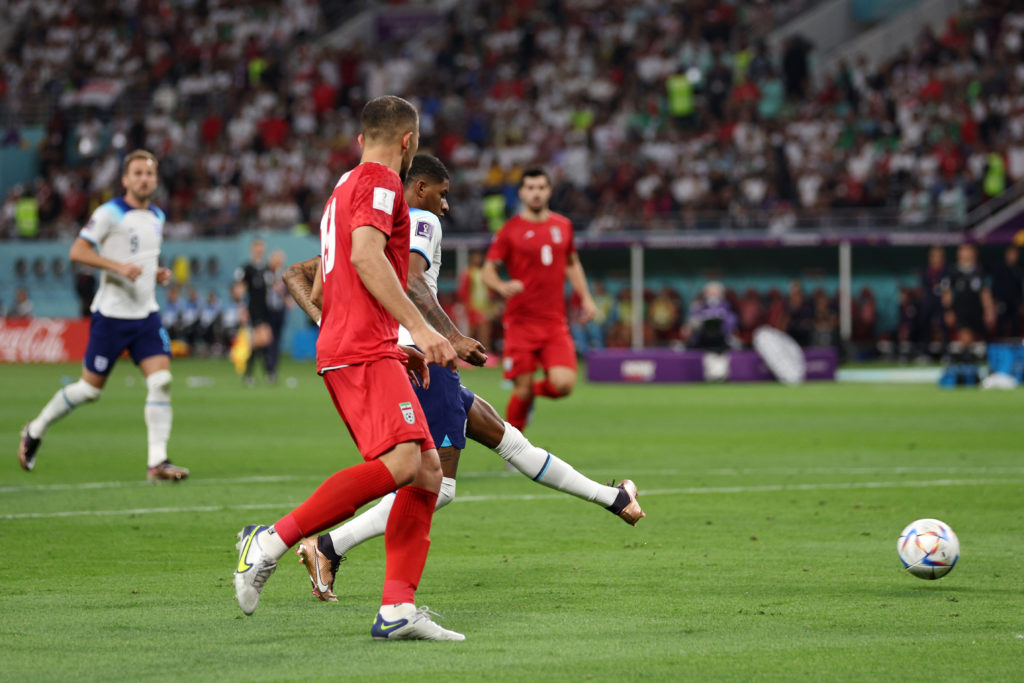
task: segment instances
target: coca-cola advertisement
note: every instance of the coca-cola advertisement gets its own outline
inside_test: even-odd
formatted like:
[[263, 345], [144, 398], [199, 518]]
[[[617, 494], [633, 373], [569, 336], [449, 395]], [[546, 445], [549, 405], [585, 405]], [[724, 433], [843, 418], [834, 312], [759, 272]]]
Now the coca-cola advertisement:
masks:
[[89, 329], [89, 319], [29, 318], [0, 318], [0, 362], [19, 363], [48, 363], [69, 362], [82, 360], [87, 346]]

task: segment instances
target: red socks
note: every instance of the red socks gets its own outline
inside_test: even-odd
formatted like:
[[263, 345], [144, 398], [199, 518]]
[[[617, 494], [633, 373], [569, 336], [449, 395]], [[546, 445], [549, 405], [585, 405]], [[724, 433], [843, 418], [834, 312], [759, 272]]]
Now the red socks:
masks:
[[[506, 418], [507, 422], [521, 431], [525, 430], [533, 400], [532, 396], [530, 400], [525, 401], [512, 394], [506, 407]], [[561, 398], [565, 395], [558, 392], [547, 378], [533, 382], [533, 397], [540, 396], [555, 399]]]
[[414, 603], [414, 595], [424, 568], [430, 543], [429, 534], [433, 514], [436, 506], [437, 494], [419, 487], [407, 486], [398, 489], [385, 530], [386, 568], [382, 599], [382, 605], [391, 605], [401, 603]]
[[542, 396], [555, 399], [565, 396], [554, 389], [554, 387], [547, 378], [535, 381], [533, 387], [533, 392], [535, 396]]
[[[282, 542], [290, 548], [305, 536], [312, 535], [329, 528], [351, 517], [359, 507], [397, 489], [397, 484], [386, 466], [376, 459], [339, 471], [330, 477], [305, 501], [273, 525]], [[426, 525], [429, 530], [429, 517]]]
[[521, 431], [525, 429], [530, 410], [532, 403], [532, 399], [529, 401], [524, 401], [514, 394], [512, 394], [507, 405], [506, 412], [506, 418], [507, 422]]

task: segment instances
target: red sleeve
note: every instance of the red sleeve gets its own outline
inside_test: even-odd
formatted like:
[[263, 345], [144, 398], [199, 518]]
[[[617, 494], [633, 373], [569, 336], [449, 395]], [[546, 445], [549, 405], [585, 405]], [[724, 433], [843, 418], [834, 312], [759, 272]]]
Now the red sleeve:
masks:
[[486, 259], [492, 261], [506, 263], [509, 247], [505, 229], [504, 228], [497, 233], [487, 252]]
[[397, 180], [397, 174], [365, 173], [357, 179], [357, 184], [352, 193], [351, 220], [348, 230], [353, 231], [362, 226], [373, 226], [390, 237], [396, 221], [395, 214], [400, 208], [403, 196], [401, 187]]
[[575, 245], [574, 232], [572, 222], [566, 218], [566, 230], [568, 234], [568, 245], [567, 254], [573, 254], [577, 252]]

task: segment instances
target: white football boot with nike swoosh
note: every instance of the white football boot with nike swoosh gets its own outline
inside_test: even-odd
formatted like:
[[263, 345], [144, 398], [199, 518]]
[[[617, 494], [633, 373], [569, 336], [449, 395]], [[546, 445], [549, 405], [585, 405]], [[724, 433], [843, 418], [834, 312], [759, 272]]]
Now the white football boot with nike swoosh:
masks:
[[465, 641], [465, 635], [443, 628], [432, 620], [430, 616], [441, 617], [426, 606], [417, 608], [411, 603], [404, 603], [399, 605], [387, 606], [397, 612], [397, 618], [388, 621], [379, 611], [371, 630], [371, 634], [375, 640], [422, 640], [445, 641]]
[[248, 525], [238, 535], [239, 541], [236, 545], [239, 551], [238, 561], [234, 576], [236, 598], [242, 611], [247, 615], [251, 615], [256, 609], [265, 582], [277, 567], [276, 559], [264, 555], [257, 535], [271, 527], [260, 525]]

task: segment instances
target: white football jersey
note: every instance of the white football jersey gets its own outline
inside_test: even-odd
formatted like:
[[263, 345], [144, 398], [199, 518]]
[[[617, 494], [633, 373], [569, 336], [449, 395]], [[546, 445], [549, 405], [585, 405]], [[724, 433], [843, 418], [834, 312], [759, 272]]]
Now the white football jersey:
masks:
[[101, 256], [112, 260], [139, 265], [143, 272], [134, 282], [106, 270], [101, 270], [100, 284], [89, 310], [108, 317], [122, 319], [143, 319], [159, 309], [155, 296], [156, 276], [165, 218], [163, 211], [152, 204], [146, 209], [136, 209], [127, 204], [123, 197], [118, 197], [98, 207], [78, 235], [91, 243]]
[[[410, 252], [418, 254], [427, 260], [428, 266], [424, 276], [426, 282], [436, 297], [438, 288], [438, 280], [441, 264], [441, 246], [442, 232], [440, 220], [436, 215], [428, 211], [410, 208]], [[402, 345], [412, 345], [413, 341], [409, 332], [401, 325], [399, 329], [398, 343]]]

